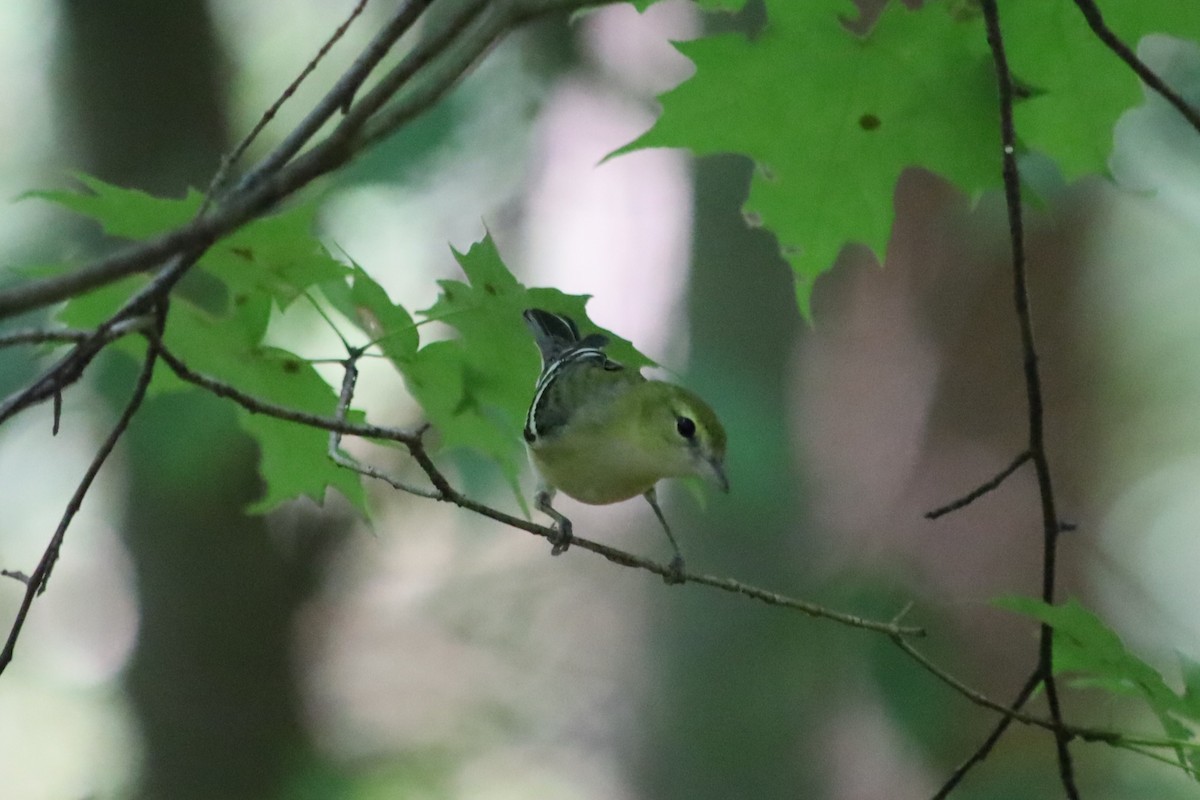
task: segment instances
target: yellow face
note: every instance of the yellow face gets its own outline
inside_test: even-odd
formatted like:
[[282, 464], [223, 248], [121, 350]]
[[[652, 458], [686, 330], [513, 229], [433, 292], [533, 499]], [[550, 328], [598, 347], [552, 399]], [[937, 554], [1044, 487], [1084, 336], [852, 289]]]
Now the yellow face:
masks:
[[648, 412], [643, 424], [649, 428], [648, 435], [657, 439], [656, 450], [665, 467], [669, 463], [671, 471], [663, 476], [679, 477], [697, 475], [712, 481], [723, 491], [728, 491], [728, 482], [724, 472], [726, 437], [724, 429], [716, 415], [704, 401], [688, 390], [669, 384], [650, 382], [650, 386], [663, 398], [663, 402], [654, 401], [647, 403]]

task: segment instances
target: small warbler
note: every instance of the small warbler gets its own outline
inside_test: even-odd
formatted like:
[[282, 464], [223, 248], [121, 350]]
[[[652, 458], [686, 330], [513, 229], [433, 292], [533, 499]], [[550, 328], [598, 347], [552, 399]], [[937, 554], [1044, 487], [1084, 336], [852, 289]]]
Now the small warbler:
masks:
[[725, 431], [712, 409], [691, 391], [666, 382], [650, 380], [606, 356], [604, 349], [609, 340], [599, 333], [582, 337], [576, 324], [570, 317], [538, 309], [523, 312], [541, 353], [543, 365], [523, 431], [528, 451], [539, 478], [534, 506], [554, 519], [557, 532], [552, 551], [555, 556], [566, 550], [572, 539], [572, 522], [551, 506], [556, 490], [586, 504], [610, 504], [641, 495], [650, 503], [674, 550], [667, 582], [683, 581], [684, 563], [678, 544], [657, 501], [655, 486], [663, 478], [699, 475], [714, 481], [724, 492], [729, 490], [723, 467], [726, 444]]

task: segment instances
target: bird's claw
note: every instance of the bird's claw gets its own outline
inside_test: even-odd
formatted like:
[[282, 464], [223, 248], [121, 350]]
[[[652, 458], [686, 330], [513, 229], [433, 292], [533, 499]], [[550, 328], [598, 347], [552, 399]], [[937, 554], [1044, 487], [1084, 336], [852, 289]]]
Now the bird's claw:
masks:
[[670, 585], [682, 584], [686, 581], [685, 570], [685, 564], [681, 555], [675, 555], [669, 564], [666, 572], [663, 576], [664, 582]]
[[550, 540], [552, 544], [552, 548], [551, 552], [552, 556], [556, 556], [560, 555], [568, 549], [573, 539], [572, 526], [569, 520], [564, 519], [554, 526], [555, 534]]

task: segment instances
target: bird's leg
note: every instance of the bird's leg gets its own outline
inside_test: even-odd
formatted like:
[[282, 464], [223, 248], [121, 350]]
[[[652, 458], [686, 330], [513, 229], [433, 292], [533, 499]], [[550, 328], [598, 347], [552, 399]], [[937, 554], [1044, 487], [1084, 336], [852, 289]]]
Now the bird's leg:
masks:
[[655, 489], [651, 488], [644, 495], [654, 511], [664, 530], [674, 550], [674, 555], [668, 567], [668, 573], [664, 575], [664, 581], [671, 585], [685, 582], [684, 572], [685, 566], [681, 551], [658, 503]]
[[567, 550], [572, 540], [572, 525], [571, 521], [551, 506], [555, 491], [551, 488], [540, 488], [535, 495], [535, 507], [552, 518], [555, 522], [556, 536], [551, 539], [552, 547], [552, 555], [559, 555]]

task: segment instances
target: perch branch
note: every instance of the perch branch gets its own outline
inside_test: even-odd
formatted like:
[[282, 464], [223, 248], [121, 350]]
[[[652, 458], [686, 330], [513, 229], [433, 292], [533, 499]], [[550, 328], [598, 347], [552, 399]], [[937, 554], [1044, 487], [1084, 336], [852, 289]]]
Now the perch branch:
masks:
[[[381, 441], [393, 441], [404, 445], [430, 480], [434, 491], [424, 490], [416, 493], [449, 503], [514, 528], [551, 540], [557, 535], [553, 529], [510, 514], [474, 500], [454, 489], [445, 475], [433, 461], [425, 446], [421, 429], [415, 432], [353, 422], [344, 418], [344, 410], [329, 418], [289, 409], [254, 397], [230, 385], [194, 371], [165, 346], [160, 346], [160, 358], [177, 376], [218, 396], [233, 401], [246, 410], [343, 435], [353, 435]], [[918, 627], [872, 620], [773, 592], [728, 578], [690, 572], [684, 574], [686, 581], [753, 598], [767, 604], [794, 609], [813, 617], [827, 619], [849, 626], [900, 638], [924, 636], [924, 630]], [[670, 567], [619, 549], [575, 535], [572, 546], [598, 554], [615, 563], [665, 576], [672, 572]], [[338, 407], [348, 407], [353, 389], [353, 380], [344, 380]]]

